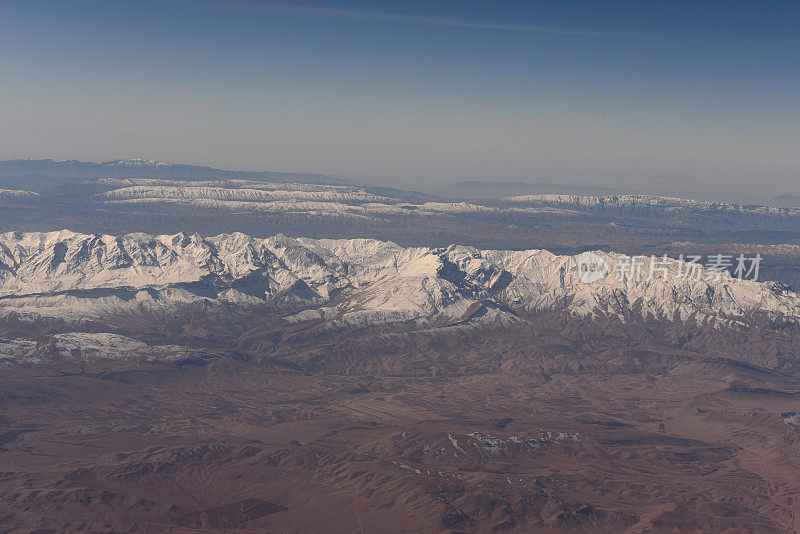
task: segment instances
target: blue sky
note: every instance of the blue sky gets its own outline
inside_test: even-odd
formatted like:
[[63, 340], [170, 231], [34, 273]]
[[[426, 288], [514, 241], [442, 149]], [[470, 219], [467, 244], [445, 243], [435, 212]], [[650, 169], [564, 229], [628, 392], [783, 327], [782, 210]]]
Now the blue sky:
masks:
[[0, 158], [43, 157], [103, 160], [133, 156], [236, 168], [331, 173], [376, 183], [416, 188], [460, 180], [513, 180], [680, 191], [735, 191], [745, 195], [800, 193], [800, 4], [792, 2], [483, 2], [463, 1], [330, 2], [210, 1], [120, 2], [112, 1], [0, 1]]

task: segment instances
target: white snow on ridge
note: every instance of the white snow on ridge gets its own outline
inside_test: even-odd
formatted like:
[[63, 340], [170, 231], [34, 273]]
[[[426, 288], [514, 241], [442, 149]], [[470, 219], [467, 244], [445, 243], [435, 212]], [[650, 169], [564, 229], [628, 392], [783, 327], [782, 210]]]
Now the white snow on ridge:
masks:
[[0, 189], [0, 199], [34, 199], [40, 196], [38, 193], [30, 191], [22, 190], [16, 190]]
[[271, 182], [243, 179], [227, 179], [183, 180], [160, 178], [98, 178], [100, 179], [87, 180], [83, 183], [114, 186], [120, 188], [139, 186], [156, 187], [160, 186], [173, 187], [206, 187], [230, 189], [257, 189], [269, 191], [274, 190], [299, 191], [328, 191], [351, 192], [363, 191], [363, 189], [353, 186], [326, 184], [318, 184], [299, 182]]
[[183, 359], [190, 355], [190, 351], [182, 347], [174, 345], [149, 345], [143, 342], [121, 335], [110, 333], [96, 333], [73, 332], [53, 335], [54, 349], [63, 357], [71, 359], [83, 359], [100, 357], [115, 359], [142, 359], [164, 361]]
[[418, 215], [519, 214], [573, 215], [592, 210], [642, 210], [672, 213], [744, 214], [754, 216], [799, 216], [800, 209], [701, 201], [672, 197], [649, 195], [624, 195], [590, 196], [546, 194], [540, 195], [524, 195], [501, 198], [506, 204], [498, 206], [459, 201], [432, 201], [416, 203], [370, 193], [356, 186], [268, 182], [241, 179], [189, 181], [181, 180], [134, 178], [129, 179], [108, 178], [93, 181], [119, 187], [99, 195], [100, 200], [110, 203], [126, 204], [145, 203], [178, 203], [186, 205], [227, 210], [239, 210], [331, 216], [368, 217], [387, 215]]
[[377, 202], [368, 202], [361, 204], [345, 204], [344, 201], [350, 202], [355, 200], [345, 198], [343, 202], [333, 201], [301, 200], [296, 199], [267, 201], [224, 200], [208, 198], [172, 197], [133, 198], [107, 201], [114, 204], [163, 203], [173, 203], [197, 207], [222, 209], [234, 211], [259, 211], [269, 213], [292, 213], [322, 216], [333, 216], [364, 217], [386, 215], [431, 215], [461, 213], [499, 212], [499, 209], [468, 203], [448, 203], [428, 202], [420, 205], [405, 203], [390, 204]]
[[[166, 203], [203, 208], [212, 208], [240, 212], [288, 213], [322, 216], [364, 217], [372, 213], [378, 214], [399, 213], [403, 211], [393, 206], [381, 204], [367, 205], [352, 205], [338, 202], [300, 201], [295, 200], [266, 202], [234, 201], [228, 200], [164, 198], [143, 198], [137, 199], [111, 200], [110, 204], [147, 204]], [[379, 206], [380, 208], [374, 209], [370, 206]]]
[[[291, 183], [260, 182], [249, 180], [219, 180], [189, 181], [154, 179], [103, 179], [92, 182], [120, 187], [98, 195], [106, 202], [115, 204], [164, 203], [175, 203], [189, 206], [237, 211], [258, 211], [272, 213], [292, 213], [323, 216], [342, 216], [359, 218], [392, 215], [433, 215], [487, 213], [498, 213], [501, 209], [467, 202], [427, 202], [416, 204], [369, 193], [361, 188], [349, 186]], [[514, 208], [514, 211], [547, 211], [543, 209]]]
[[55, 358], [76, 363], [84, 363], [89, 360], [101, 359], [112, 360], [127, 360], [168, 362], [188, 359], [194, 356], [191, 350], [177, 345], [161, 345], [149, 344], [121, 335], [110, 333], [71, 332], [42, 337], [37, 340], [21, 339], [8, 340], [0, 338], [0, 367], [10, 364], [37, 363]]
[[104, 162], [101, 164], [108, 167], [144, 167], [155, 166], [159, 167], [170, 166], [173, 164], [161, 162], [154, 160], [148, 160], [137, 157], [126, 159], [121, 159]]
[[172, 186], [156, 186], [136, 185], [105, 192], [103, 196], [112, 199], [204, 199], [225, 201], [230, 200], [269, 202], [292, 200], [305, 201], [368, 202], [387, 201], [391, 199], [360, 191], [350, 191], [328, 190], [317, 191], [299, 190], [266, 190], [262, 189], [191, 186], [176, 187]]
[[617, 208], [658, 208], [667, 211], [673, 211], [692, 210], [710, 212], [743, 213], [766, 215], [795, 216], [800, 214], [800, 208], [786, 208], [756, 205], [742, 205], [733, 203], [701, 201], [682, 198], [652, 195], [624, 195], [590, 196], [548, 194], [522, 195], [506, 197], [501, 199], [513, 205], [532, 206], [553, 206], [577, 209], [610, 207]]
[[[741, 253], [769, 255], [773, 257], [778, 257], [795, 258], [800, 257], [800, 245], [791, 243], [768, 244], [760, 243], [724, 243], [712, 245], [718, 250], [737, 251]], [[670, 244], [674, 249], [683, 250], [694, 250], [698, 251], [710, 248], [710, 244], [688, 241], [674, 241]]]
[[56, 233], [0, 233], [0, 313], [19, 312], [75, 318], [128, 310], [140, 305], [161, 306], [200, 300], [235, 305], [292, 301], [295, 305], [292, 320], [325, 318], [348, 324], [370, 324], [412, 320], [454, 322], [467, 317], [477, 309], [529, 311], [561, 308], [580, 315], [610, 314], [628, 316], [636, 312], [669, 320], [743, 318], [759, 313], [800, 320], [800, 296], [775, 284], [732, 279], [704, 271], [695, 279], [680, 279], [677, 271], [686, 265], [671, 259], [665, 273], [650, 276], [650, 258], [641, 258], [641, 278], [615, 276], [620, 255], [597, 252], [610, 267], [607, 276], [588, 284], [580, 281], [577, 256], [559, 256], [544, 250], [509, 251], [483, 250], [455, 245], [445, 248], [407, 247], [371, 239], [324, 239], [292, 238], [280, 235], [259, 239], [240, 233], [206, 237], [182, 233], [171, 235], [128, 234], [121, 236], [79, 234], [65, 230]]

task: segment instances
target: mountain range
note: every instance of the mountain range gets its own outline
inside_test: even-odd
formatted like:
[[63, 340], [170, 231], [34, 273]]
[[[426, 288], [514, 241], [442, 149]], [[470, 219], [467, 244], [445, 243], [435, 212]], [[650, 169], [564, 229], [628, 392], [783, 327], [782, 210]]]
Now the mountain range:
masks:
[[77, 160], [27, 159], [19, 159], [0, 161], [0, 176], [12, 176], [39, 175], [60, 178], [131, 178], [136, 177], [198, 179], [212, 178], [221, 179], [243, 179], [332, 184], [340, 184], [351, 183], [341, 177], [306, 173], [289, 173], [266, 171], [243, 171], [218, 169], [207, 166], [167, 163], [138, 158], [98, 162], [86, 162]]
[[[798, 268], [798, 215], [795, 211], [652, 196], [529, 195], [482, 201], [412, 198], [351, 184], [319, 184], [249, 179], [69, 178], [62, 189], [43, 187], [51, 178], [19, 177], [0, 194], [0, 466], [0, 524], [14, 532], [53, 531], [177, 532], [221, 530], [340, 532], [396, 531], [396, 517], [407, 518], [404, 529], [416, 532], [654, 532], [797, 531], [798, 458], [800, 305]], [[763, 255], [759, 275], [737, 277], [737, 254]], [[732, 262], [717, 270], [710, 258], [721, 252]], [[686, 253], [704, 255], [698, 264], [679, 260]]]
[[691, 278], [680, 274], [691, 271], [687, 263], [675, 259], [636, 257], [637, 271], [624, 271], [631, 259], [619, 254], [596, 251], [596, 257], [607, 266], [601, 277], [587, 282], [580, 275], [581, 256], [557, 255], [544, 250], [502, 251], [454, 245], [446, 247], [403, 247], [394, 243], [370, 239], [308, 239], [278, 235], [261, 239], [238, 233], [206, 237], [195, 234], [153, 235], [139, 233], [116, 236], [62, 231], [42, 233], [9, 232], [0, 235], [0, 309], [4, 314], [21, 313], [77, 320], [140, 307], [168, 307], [178, 303], [199, 302], [226, 307], [264, 305], [283, 310], [286, 322], [323, 321], [339, 325], [402, 324], [414, 321], [432, 325], [476, 321], [518, 321], [537, 311], [561, 309], [582, 317], [639, 315], [663, 320], [731, 325], [762, 315], [778, 321], [800, 319], [800, 296], [779, 283], [739, 279], [695, 265]]

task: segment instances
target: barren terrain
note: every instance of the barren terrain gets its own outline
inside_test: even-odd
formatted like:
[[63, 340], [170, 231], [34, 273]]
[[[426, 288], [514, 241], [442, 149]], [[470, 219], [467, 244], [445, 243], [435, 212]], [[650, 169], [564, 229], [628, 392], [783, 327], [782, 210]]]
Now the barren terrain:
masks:
[[[39, 364], [8, 364], [0, 370], [1, 446], [0, 523], [9, 532], [184, 532], [197, 531], [320, 532], [570, 532], [790, 532], [798, 530], [800, 384], [797, 380], [797, 328], [791, 325], [755, 326], [729, 332], [640, 320], [628, 326], [615, 318], [595, 323], [553, 312], [532, 317], [528, 327], [474, 326], [401, 331], [369, 329], [337, 333], [321, 344], [312, 331], [255, 321], [232, 330], [211, 330], [222, 322], [199, 313], [164, 327], [116, 318], [118, 333], [185, 347], [192, 355], [174, 363], [57, 355]], [[35, 325], [43, 355], [58, 325]], [[15, 325], [6, 320], [2, 335], [12, 336]]]

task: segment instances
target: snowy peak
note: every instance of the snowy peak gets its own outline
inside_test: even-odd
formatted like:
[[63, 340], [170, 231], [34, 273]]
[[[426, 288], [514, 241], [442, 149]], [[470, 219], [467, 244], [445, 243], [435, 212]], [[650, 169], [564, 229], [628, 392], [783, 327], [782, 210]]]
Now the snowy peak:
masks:
[[101, 163], [103, 166], [114, 167], [151, 167], [168, 166], [172, 164], [152, 160], [148, 160], [137, 157], [134, 158], [114, 160]]

